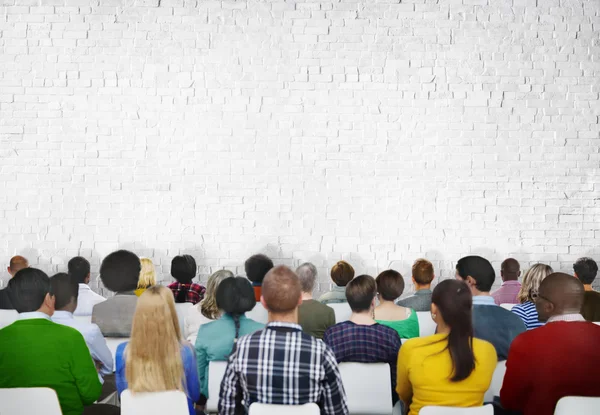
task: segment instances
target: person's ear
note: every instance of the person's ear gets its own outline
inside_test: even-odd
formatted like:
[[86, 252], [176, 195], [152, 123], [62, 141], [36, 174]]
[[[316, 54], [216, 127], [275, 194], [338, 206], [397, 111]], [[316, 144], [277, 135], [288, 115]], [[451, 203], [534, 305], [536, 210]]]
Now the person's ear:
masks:
[[260, 301], [260, 302], [265, 309], [268, 310], [266, 303], [263, 296], [261, 294]]
[[55, 296], [49, 293], [47, 293], [44, 299], [44, 304], [51, 312], [52, 314], [55, 310]]
[[437, 324], [439, 316], [439, 310], [437, 306], [433, 303], [431, 305], [431, 316], [433, 321]]
[[91, 273], [88, 273], [84, 281], [86, 283], [84, 284], [89, 284], [91, 277]]
[[377, 297], [374, 297], [372, 301], [371, 306], [372, 309], [376, 308], [377, 304]]
[[303, 302], [302, 293], [301, 293], [298, 300], [298, 305], [299, 307], [302, 303]]
[[471, 276], [467, 276], [466, 280], [465, 280], [467, 284], [468, 284], [470, 288], [472, 288], [476, 286], [476, 280]]
[[13, 275], [11, 271], [11, 268], [9, 267], [7, 267], [7, 271], [12, 278]]
[[411, 277], [412, 282], [415, 286], [416, 285], [416, 281], [412, 275]]

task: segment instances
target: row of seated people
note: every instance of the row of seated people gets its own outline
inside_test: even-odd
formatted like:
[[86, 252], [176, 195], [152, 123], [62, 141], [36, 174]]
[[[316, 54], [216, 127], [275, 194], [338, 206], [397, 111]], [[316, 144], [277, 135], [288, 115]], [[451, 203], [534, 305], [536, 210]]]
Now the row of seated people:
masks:
[[[147, 392], [178, 389], [187, 391], [191, 415], [201, 408], [208, 395], [208, 361], [229, 360], [219, 398], [219, 414], [244, 413], [251, 403], [294, 404], [317, 402], [324, 414], [348, 414], [345, 393], [337, 366], [339, 362], [389, 363], [394, 395], [412, 415], [426, 405], [481, 406], [504, 342], [488, 342], [484, 335], [491, 332], [511, 333], [511, 325], [490, 317], [496, 315], [516, 316], [500, 307], [492, 307], [497, 313], [482, 312], [489, 329], [482, 334], [477, 334], [478, 306], [496, 304], [492, 301], [477, 303], [477, 297], [487, 297], [495, 276], [493, 268], [485, 258], [470, 256], [457, 261], [457, 280], [441, 281], [431, 293], [430, 315], [437, 325], [436, 335], [401, 342], [398, 330], [388, 319], [377, 320], [377, 307], [398, 307], [382, 296], [400, 284], [396, 274], [390, 272], [375, 279], [366, 275], [350, 278], [344, 289], [345, 299], [352, 310], [350, 320], [325, 328], [322, 341], [304, 331], [298, 323], [316, 277], [315, 268], [305, 263], [295, 273], [284, 266], [269, 268], [258, 290], [244, 278], [230, 276], [211, 281], [199, 311], [206, 311], [214, 290], [215, 311], [198, 330], [195, 348], [182, 338], [176, 313], [173, 291], [161, 286], [149, 287], [135, 302], [129, 341], [119, 345], [116, 358], [116, 387], [118, 391]], [[26, 268], [16, 273], [9, 283], [8, 297], [20, 316], [18, 321], [0, 331], [0, 369], [4, 375], [0, 381], [0, 387], [49, 386], [56, 390], [64, 413], [71, 414], [94, 411], [110, 413], [119, 409], [90, 404], [109, 391], [112, 361], [106, 364], [94, 351], [87, 332], [68, 320], [76, 309], [79, 287], [70, 274], [59, 274], [49, 279], [41, 270]], [[594, 372], [600, 368], [600, 327], [585, 322], [580, 313], [585, 294], [584, 286], [578, 279], [566, 274], [554, 273], [545, 277], [533, 295], [539, 321], [553, 323], [527, 332], [523, 328], [517, 336], [504, 341], [509, 348], [506, 375], [497, 405], [498, 411], [518, 411], [525, 414], [552, 414], [558, 398], [569, 395], [600, 396], [600, 387], [593, 380]], [[120, 258], [121, 270], [140, 272], [139, 260], [134, 254], [120, 251], [102, 261], [101, 274], [115, 257]], [[254, 309], [257, 295], [268, 316], [268, 325], [246, 318], [245, 313]]]

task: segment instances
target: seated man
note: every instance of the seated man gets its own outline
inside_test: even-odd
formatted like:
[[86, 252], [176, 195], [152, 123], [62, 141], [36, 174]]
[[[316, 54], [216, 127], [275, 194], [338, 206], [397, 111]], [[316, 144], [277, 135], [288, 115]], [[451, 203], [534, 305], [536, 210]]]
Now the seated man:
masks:
[[373, 314], [376, 304], [377, 286], [375, 281], [371, 276], [361, 275], [350, 281], [346, 287], [346, 294], [348, 303], [352, 310], [351, 320], [337, 324], [326, 331], [323, 341], [331, 348], [335, 355], [338, 363], [347, 362], [372, 363], [382, 362], [390, 364], [392, 393], [394, 404], [398, 399], [395, 389], [396, 385], [397, 360], [401, 342], [398, 333], [394, 329], [377, 323], [373, 318]]
[[579, 396], [600, 397], [600, 384], [597, 380], [597, 375], [600, 371], [600, 327], [585, 320], [579, 313], [583, 302], [584, 288], [579, 280], [567, 274], [553, 273], [543, 280], [535, 297], [536, 307], [540, 321], [548, 322], [545, 326], [528, 331], [518, 336], [511, 346], [500, 396], [501, 404], [505, 409], [519, 411], [524, 415], [552, 415], [559, 399], [566, 396]]
[[425, 259], [417, 259], [412, 267], [412, 279], [415, 289], [415, 293], [412, 295], [397, 301], [396, 304], [403, 307], [410, 308], [418, 312], [429, 312], [431, 308], [431, 295], [432, 297], [431, 283], [435, 277], [432, 263]]
[[[11, 278], [15, 276], [17, 272], [25, 268], [29, 267], [28, 259], [18, 255], [11, 258], [9, 265], [7, 268], [7, 270]], [[8, 288], [0, 290], [0, 309], [13, 310], [14, 308], [11, 303], [8, 293]]]
[[521, 274], [519, 262], [513, 258], [509, 258], [501, 263], [501, 272], [502, 286], [491, 294], [494, 300], [497, 305], [506, 304], [518, 304], [519, 302], [517, 298], [522, 285], [518, 280]]
[[79, 291], [77, 303], [77, 308], [73, 314], [79, 316], [91, 316], [95, 305], [106, 300], [105, 298], [93, 291], [89, 286], [90, 278], [91, 274], [90, 269], [90, 264], [88, 260], [82, 257], [73, 257], [68, 263], [68, 273], [79, 285]]
[[266, 328], [249, 335], [240, 337], [230, 358], [221, 386], [218, 411], [220, 415], [232, 415], [247, 412], [250, 405], [255, 402], [269, 404], [301, 405], [308, 403], [318, 403], [323, 415], [348, 415], [346, 397], [335, 357], [330, 349], [321, 341], [303, 332], [297, 323], [298, 315], [298, 306], [301, 302], [301, 288], [297, 276], [286, 266], [278, 266], [269, 271], [262, 284], [262, 294], [261, 301], [269, 314], [269, 322]]
[[97, 324], [105, 337], [129, 337], [131, 332], [132, 320], [137, 303], [137, 297], [134, 292], [137, 287], [141, 266], [140, 260], [136, 254], [125, 250], [121, 250], [109, 254], [102, 262], [100, 269], [100, 277], [105, 287], [116, 293], [114, 296], [94, 306], [92, 314], [92, 322]]
[[594, 322], [600, 322], [600, 293], [592, 289], [592, 284], [596, 277], [598, 270], [597, 262], [590, 258], [579, 258], [573, 266], [575, 276], [582, 282], [585, 291], [583, 305], [581, 311], [581, 313], [586, 320]]
[[55, 298], [51, 293], [51, 282], [46, 274], [36, 268], [28, 268], [18, 272], [9, 282], [9, 293], [12, 303], [19, 314], [19, 320], [0, 330], [0, 388], [47, 387], [56, 391], [63, 415], [81, 415], [85, 405], [90, 405], [100, 397], [102, 387], [93, 361], [82, 335], [75, 329], [54, 323], [49, 319], [54, 311]]
[[474, 335], [477, 338], [488, 341], [494, 345], [497, 353], [498, 361], [506, 360], [510, 345], [515, 337], [526, 330], [524, 323], [517, 315], [497, 305], [490, 295], [490, 291], [495, 279], [495, 272], [490, 262], [480, 256], [469, 256], [458, 260], [456, 267], [456, 279], [465, 281], [473, 294], [473, 307], [472, 312]]
[[335, 314], [332, 308], [313, 299], [312, 295], [317, 277], [317, 268], [311, 263], [304, 263], [297, 268], [296, 273], [298, 276], [302, 290], [302, 303], [298, 309], [298, 322], [305, 332], [321, 340], [324, 334], [327, 329], [335, 324]]

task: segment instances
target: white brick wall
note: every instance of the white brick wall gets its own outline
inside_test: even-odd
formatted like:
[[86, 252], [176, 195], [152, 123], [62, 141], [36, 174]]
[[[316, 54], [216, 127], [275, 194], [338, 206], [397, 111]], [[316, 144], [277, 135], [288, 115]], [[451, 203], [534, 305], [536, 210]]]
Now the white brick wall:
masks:
[[119, 246], [153, 258], [167, 276], [171, 257], [181, 252], [195, 255], [203, 277], [222, 266], [241, 272], [244, 258], [260, 250], [291, 266], [310, 259], [321, 268], [323, 282], [329, 281], [325, 270], [340, 257], [351, 261], [359, 273], [373, 273], [392, 266], [409, 278], [412, 260], [423, 255], [433, 260], [441, 277], [451, 277], [456, 259], [468, 253], [480, 253], [498, 264], [508, 254], [527, 264], [541, 260], [568, 272], [574, 259], [585, 254], [600, 260], [600, 99], [600, 2], [596, 0], [386, 0], [339, 1], [225, 0], [0, 0], [0, 258], [22, 253], [51, 274], [65, 267], [69, 257], [79, 254], [92, 258], [95, 272], [102, 257]]

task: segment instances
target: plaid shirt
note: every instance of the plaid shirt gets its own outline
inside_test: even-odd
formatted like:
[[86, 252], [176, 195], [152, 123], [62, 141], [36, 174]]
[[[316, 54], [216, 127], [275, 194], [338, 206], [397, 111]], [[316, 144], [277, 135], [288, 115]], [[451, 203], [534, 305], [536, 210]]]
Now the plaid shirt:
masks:
[[184, 284], [177, 282], [175, 282], [168, 285], [168, 288], [172, 290], [175, 299], [181, 290], [186, 291], [186, 302], [190, 303], [195, 304], [201, 301], [204, 297], [206, 290], [204, 286], [194, 283], [188, 284]]
[[346, 402], [346, 396], [334, 354], [323, 342], [303, 332], [299, 325], [279, 322], [270, 322], [265, 329], [240, 338], [236, 350], [230, 357], [221, 387], [218, 411], [220, 415], [233, 415], [242, 412], [246, 412], [251, 404], [256, 402], [268, 404], [299, 405], [316, 402], [321, 407], [321, 415], [344, 415], [349, 414]]

